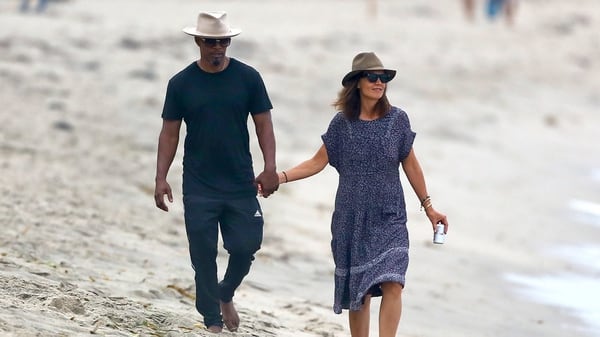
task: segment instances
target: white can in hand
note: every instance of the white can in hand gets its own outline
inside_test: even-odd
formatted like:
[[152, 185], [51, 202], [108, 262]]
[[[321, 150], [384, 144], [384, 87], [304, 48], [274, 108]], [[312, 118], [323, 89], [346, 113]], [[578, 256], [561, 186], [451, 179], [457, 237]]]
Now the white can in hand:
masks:
[[441, 223], [436, 225], [436, 228], [433, 239], [433, 243], [438, 244], [443, 244], [444, 242], [445, 237], [444, 230], [445, 226]]

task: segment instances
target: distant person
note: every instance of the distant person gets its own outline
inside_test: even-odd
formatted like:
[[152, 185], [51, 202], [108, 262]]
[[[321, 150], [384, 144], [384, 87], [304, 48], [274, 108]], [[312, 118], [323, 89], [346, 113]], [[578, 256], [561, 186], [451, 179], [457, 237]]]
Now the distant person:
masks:
[[334, 105], [342, 111], [335, 114], [322, 138], [323, 143], [313, 157], [288, 170], [279, 172], [279, 183], [285, 183], [306, 178], [318, 173], [328, 164], [334, 167], [340, 175], [331, 225], [332, 237], [331, 246], [335, 267], [335, 289], [333, 311], [339, 314], [345, 309], [349, 310], [349, 327], [353, 337], [368, 336], [370, 320], [370, 299], [375, 296], [382, 296], [379, 314], [379, 337], [395, 337], [402, 310], [401, 296], [405, 282], [405, 275], [409, 260], [408, 252], [409, 246], [406, 205], [399, 172], [401, 166], [434, 230], [438, 223], [444, 224], [444, 232], [448, 231], [448, 223], [445, 215], [435, 210], [427, 191], [424, 175], [413, 148], [414, 133], [411, 128], [407, 113], [390, 104], [386, 95], [387, 84], [394, 78], [397, 71], [385, 68], [377, 56], [371, 52], [358, 54], [354, 57], [351, 70], [342, 79], [342, 88]]
[[378, 14], [378, 7], [377, 0], [367, 0], [367, 10], [368, 16], [374, 19], [377, 18]]
[[517, 4], [517, 0], [487, 0], [486, 9], [486, 13], [489, 19], [493, 20], [497, 17], [504, 15], [507, 24], [511, 26], [514, 24], [514, 18], [516, 10]]
[[[507, 25], [512, 26], [514, 23], [517, 6], [517, 0], [486, 0], [484, 6], [484, 12], [488, 19], [492, 21], [499, 17], [504, 16]], [[475, 16], [477, 4], [476, 0], [462, 0], [465, 17], [468, 21], [475, 21]]]
[[[260, 248], [263, 236], [263, 213], [257, 198], [257, 187], [260, 183], [262, 195], [268, 196], [277, 190], [279, 184], [276, 169], [275, 140], [271, 116], [272, 105], [260, 74], [254, 68], [226, 55], [232, 37], [237, 36], [242, 31], [228, 26], [226, 12], [200, 12], [195, 27], [183, 28], [184, 32], [194, 37], [195, 44], [199, 47], [200, 57], [169, 80], [162, 114], [162, 128], [159, 136], [154, 198], [157, 208], [168, 211], [164, 197], [173, 202], [172, 190], [167, 181], [167, 174], [177, 151], [182, 120], [187, 124], [183, 160], [183, 198], [185, 223], [192, 266], [195, 272], [196, 300], [195, 305], [209, 331], [217, 333], [222, 331], [224, 325], [231, 331], [238, 330], [240, 319], [233, 303], [234, 292], [248, 273], [256, 251]], [[249, 143], [248, 116], [252, 117], [264, 161], [264, 170], [255, 179]], [[218, 238], [219, 230], [230, 258], [223, 278], [219, 283], [217, 270]]]
[[463, 0], [463, 7], [466, 19], [470, 21], [474, 21], [475, 15], [474, 17], [475, 7], [475, 0]]
[[[39, 13], [46, 11], [48, 0], [37, 0], [37, 4], [36, 11]], [[22, 12], [28, 12], [30, 7], [30, 0], [23, 0], [21, 1], [20, 10]]]

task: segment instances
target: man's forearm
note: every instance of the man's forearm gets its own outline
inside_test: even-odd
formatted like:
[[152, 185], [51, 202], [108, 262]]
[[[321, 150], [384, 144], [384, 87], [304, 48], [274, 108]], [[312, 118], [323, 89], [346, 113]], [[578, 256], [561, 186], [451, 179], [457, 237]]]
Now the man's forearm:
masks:
[[166, 180], [168, 172], [176, 153], [178, 142], [178, 138], [174, 137], [168, 137], [164, 135], [159, 136], [159, 141], [157, 155], [157, 162], [156, 175], [155, 180], [159, 180], [164, 179]]
[[270, 135], [264, 135], [261, 137], [259, 137], [259, 144], [263, 155], [264, 163], [264, 171], [276, 171], [276, 148], [274, 135], [271, 130]]
[[262, 152], [264, 161], [264, 171], [276, 171], [276, 143], [274, 134], [272, 121], [270, 117], [270, 113], [265, 113], [265, 115], [261, 114], [260, 119], [255, 119], [257, 136], [260, 148]]

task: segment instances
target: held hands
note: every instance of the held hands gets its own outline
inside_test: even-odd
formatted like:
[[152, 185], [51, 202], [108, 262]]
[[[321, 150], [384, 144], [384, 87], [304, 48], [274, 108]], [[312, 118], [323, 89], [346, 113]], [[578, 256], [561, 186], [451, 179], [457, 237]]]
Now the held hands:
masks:
[[168, 212], [168, 207], [164, 200], [164, 195], [166, 194], [168, 199], [170, 203], [173, 203], [173, 199], [172, 192], [170, 185], [168, 184], [166, 180], [162, 179], [160, 180], [156, 180], [155, 187], [154, 197], [156, 206], [163, 211]]
[[260, 195], [266, 198], [278, 190], [279, 184], [279, 179], [278, 175], [276, 171], [264, 171], [258, 175], [255, 180], [255, 184], [257, 185], [259, 195]]

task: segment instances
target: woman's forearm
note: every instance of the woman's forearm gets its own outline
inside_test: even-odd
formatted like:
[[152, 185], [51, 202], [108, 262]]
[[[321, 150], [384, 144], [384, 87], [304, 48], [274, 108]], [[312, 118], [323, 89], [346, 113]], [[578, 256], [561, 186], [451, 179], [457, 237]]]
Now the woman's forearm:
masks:
[[278, 173], [279, 177], [279, 183], [285, 183], [306, 178], [316, 174], [320, 172], [324, 169], [328, 162], [328, 158], [325, 146], [323, 145], [311, 159], [305, 161], [294, 167], [290, 169], [285, 170]]
[[403, 161], [402, 166], [407, 178], [417, 197], [421, 203], [427, 198], [428, 194], [424, 176], [424, 174], [414, 152], [411, 150], [409, 156]]

